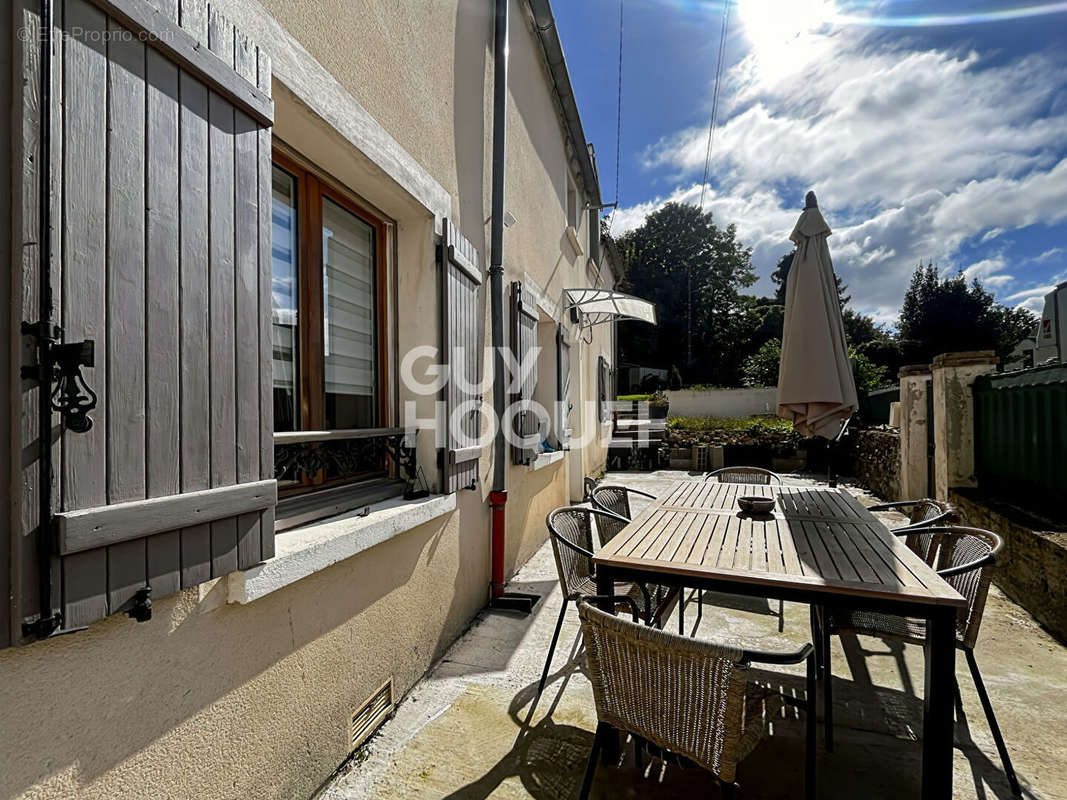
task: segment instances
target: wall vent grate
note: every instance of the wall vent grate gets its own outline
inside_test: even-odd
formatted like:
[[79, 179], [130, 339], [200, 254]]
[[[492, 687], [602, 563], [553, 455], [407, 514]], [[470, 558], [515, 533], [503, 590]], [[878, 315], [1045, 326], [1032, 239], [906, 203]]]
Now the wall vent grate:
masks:
[[390, 678], [358, 708], [352, 713], [349, 730], [351, 750], [355, 750], [366, 741], [394, 710], [392, 683]]

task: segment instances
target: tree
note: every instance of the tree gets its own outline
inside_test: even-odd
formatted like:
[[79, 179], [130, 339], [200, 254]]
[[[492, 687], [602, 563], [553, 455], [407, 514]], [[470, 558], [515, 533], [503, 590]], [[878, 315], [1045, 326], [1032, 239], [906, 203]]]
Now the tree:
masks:
[[[620, 353], [628, 360], [652, 366], [666, 366], [680, 361], [689, 382], [737, 385], [741, 364], [749, 352], [749, 336], [758, 324], [740, 290], [755, 282], [750, 250], [737, 241], [735, 226], [716, 227], [711, 214], [689, 204], [669, 203], [648, 216], [642, 226], [626, 234], [619, 242], [625, 265], [624, 285], [634, 294], [656, 304], [659, 323], [656, 327], [634, 324], [620, 326]], [[690, 334], [692, 343], [692, 361], [688, 358]]]
[[777, 386], [781, 353], [781, 343], [779, 339], [775, 338], [764, 343], [757, 352], [745, 360], [742, 371], [744, 385], [750, 387]]
[[849, 355], [855, 362], [855, 374], [857, 390], [862, 393], [868, 393], [891, 386], [894, 382], [889, 378], [888, 369], [884, 366], [875, 364], [866, 355], [852, 350]]
[[[785, 304], [788, 276], [796, 251], [795, 249], [780, 258], [776, 267], [771, 276], [771, 280], [776, 286], [775, 300], [780, 306]], [[839, 276], [835, 275], [835, 281], [840, 304], [843, 309], [851, 300], [851, 296], [845, 294], [847, 286], [843, 284]]]
[[994, 350], [999, 357], [1006, 357], [1018, 342], [1031, 335], [1037, 318], [1025, 309], [1009, 309], [996, 303], [993, 297], [976, 278], [969, 285], [963, 272], [941, 279], [936, 268], [932, 264], [924, 266], [920, 263], [913, 275], [903, 303], [898, 326], [903, 348], [908, 358], [916, 362], [928, 362], [938, 354], [955, 351]]

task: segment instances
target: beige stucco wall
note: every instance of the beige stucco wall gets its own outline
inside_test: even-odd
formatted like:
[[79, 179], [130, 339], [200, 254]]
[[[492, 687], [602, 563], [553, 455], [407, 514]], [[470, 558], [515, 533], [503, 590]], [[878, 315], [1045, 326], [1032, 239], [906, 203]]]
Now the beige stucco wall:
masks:
[[184, 592], [156, 603], [152, 622], [139, 625], [120, 615], [98, 623], [82, 633], [0, 653], [0, 705], [5, 711], [0, 733], [0, 797], [114, 798], [305, 798], [348, 756], [347, 727], [352, 710], [391, 675], [402, 692], [420, 676], [477, 609], [481, 575], [469, 565], [478, 556], [472, 542], [459, 535], [456, 513], [425, 525], [244, 607], [224, 604], [225, 582]]
[[[492, 465], [487, 449], [476, 490], [457, 493], [457, 510], [244, 606], [226, 604], [226, 581], [155, 601], [154, 619], [143, 625], [115, 616], [82, 633], [0, 652], [0, 797], [113, 798], [284, 798], [308, 796], [348, 756], [347, 727], [351, 711], [390, 676], [399, 695], [407, 691], [485, 602], [489, 575], [489, 489]], [[492, 65], [490, 4], [478, 1], [365, 3], [356, 11], [344, 0], [318, 0], [313, 6], [270, 0], [264, 4], [451, 196], [451, 217], [485, 257], [488, 239]], [[505, 282], [531, 276], [562, 317], [562, 289], [589, 284], [586, 256], [576, 253], [564, 235], [567, 159], [562, 129], [524, 5], [512, 2], [511, 93], [508, 121], [507, 208], [518, 221], [505, 233]], [[416, 345], [438, 343], [434, 215], [307, 107], [284, 83], [275, 80], [276, 137], [391, 219], [396, 268], [391, 297], [402, 321], [392, 332], [400, 356]], [[506, 568], [511, 575], [545, 540], [544, 515], [569, 500], [570, 473], [602, 470], [605, 451], [595, 442], [579, 454], [537, 470], [510, 464]], [[600, 326], [591, 345], [574, 342], [575, 397], [596, 400], [596, 354], [612, 354], [612, 326]], [[250, 0], [224, 0], [217, 4], [240, 26], [263, 8]], [[419, 459], [432, 485], [439, 481], [432, 437], [419, 437]], [[400, 387], [396, 407], [412, 399], [423, 417], [431, 416], [434, 399]], [[591, 401], [576, 409], [571, 423], [599, 427]], [[542, 379], [555, 381], [555, 352], [542, 355]], [[587, 214], [580, 214], [579, 241], [587, 241]], [[489, 337], [488, 295], [485, 291], [485, 332]]]

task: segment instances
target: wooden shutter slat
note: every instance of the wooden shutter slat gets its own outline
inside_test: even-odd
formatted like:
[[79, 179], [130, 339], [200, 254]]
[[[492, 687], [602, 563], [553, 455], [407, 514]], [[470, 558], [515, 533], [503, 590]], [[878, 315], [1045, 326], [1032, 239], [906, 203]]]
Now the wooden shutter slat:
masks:
[[[210, 364], [205, 355], [209, 352], [208, 289], [208, 89], [193, 75], [183, 70], [179, 74], [180, 98], [180, 166], [179, 209], [181, 217], [180, 262], [180, 342], [181, 434], [180, 459], [182, 492], [207, 489], [210, 485], [210, 425], [209, 394]], [[192, 586], [211, 578], [210, 525], [201, 524], [185, 528], [180, 532], [181, 580], [183, 586]], [[200, 41], [207, 42], [207, 4], [193, 0], [183, 0], [180, 18], [181, 26]]]
[[[260, 479], [274, 479], [274, 467], [271, 312], [272, 306], [271, 212], [272, 198], [271, 131], [263, 126], [257, 133], [258, 179], [259, 304], [258, 313], [260, 345], [259, 359], [260, 413]], [[263, 511], [261, 519], [261, 559], [265, 560], [273, 557], [275, 553], [274, 535], [275, 509], [271, 507]], [[269, 96], [271, 92], [271, 59], [261, 48], [257, 47], [257, 87]]]
[[[146, 363], [146, 406], [152, 410], [146, 416], [146, 497], [172, 496], [180, 491], [180, 465], [177, 456], [180, 446], [179, 392], [175, 391], [180, 382], [179, 303], [179, 179], [178, 104], [179, 70], [157, 50], [146, 48], [146, 163], [147, 177], [146, 254], [146, 338], [154, 355]], [[181, 589], [181, 533], [175, 529], [146, 538], [146, 579], [156, 596], [166, 596]], [[177, 19], [177, 0], [171, 0], [171, 18]]]
[[[259, 257], [258, 124], [240, 109], [235, 109], [235, 254], [235, 323], [237, 332], [258, 331], [259, 297]], [[260, 478], [260, 350], [258, 336], [246, 334], [236, 336], [236, 386], [237, 481], [244, 483]], [[237, 518], [237, 546], [238, 568], [246, 568], [260, 561], [261, 542], [260, 513], [248, 513]], [[235, 34], [235, 66], [238, 74], [254, 84], [257, 79], [256, 48], [245, 35]]]
[[[234, 319], [235, 276], [234, 271], [235, 215], [235, 131], [234, 108], [225, 96], [210, 90], [208, 99], [209, 123], [209, 302], [211, 377], [210, 381], [211, 485], [215, 487], [233, 484], [237, 477], [236, 452], [236, 388]], [[236, 519], [224, 519], [211, 524], [212, 574], [221, 576], [238, 568]], [[232, 69], [234, 50], [234, 27], [213, 6], [209, 6], [208, 47]]]
[[[108, 404], [107, 423], [107, 499], [110, 504], [144, 499], [146, 490], [145, 363], [145, 135], [146, 103], [144, 43], [124, 35], [124, 29], [111, 18], [107, 25], [110, 36], [107, 51], [108, 172], [106, 317], [108, 357], [106, 396]], [[139, 538], [107, 548], [108, 610], [118, 610], [146, 585], [146, 540]]]
[[[69, 341], [91, 339], [101, 344], [105, 342], [106, 310], [104, 291], [106, 284], [107, 99], [106, 16], [83, 0], [66, 0], [64, 18], [64, 134], [63, 157], [66, 176], [63, 188], [64, 208], [79, 210], [66, 215], [64, 227], [62, 297], [64, 330]], [[106, 504], [106, 437], [108, 426], [106, 404], [100, 404], [93, 413], [94, 425], [87, 433], [67, 437], [63, 450], [62, 506], [66, 508]], [[62, 581], [64, 623], [70, 628], [85, 624], [108, 614], [107, 553], [101, 549], [63, 560]], [[96, 347], [95, 367], [82, 369], [88, 385], [100, 388], [106, 381], [108, 361], [106, 347]], [[75, 36], [72, 32], [80, 27], [82, 34]]]
[[211, 522], [268, 507], [276, 503], [277, 493], [275, 480], [265, 480], [157, 498], [57, 513], [54, 520], [61, 554], [69, 554], [135, 538], [186, 527], [198, 522]]

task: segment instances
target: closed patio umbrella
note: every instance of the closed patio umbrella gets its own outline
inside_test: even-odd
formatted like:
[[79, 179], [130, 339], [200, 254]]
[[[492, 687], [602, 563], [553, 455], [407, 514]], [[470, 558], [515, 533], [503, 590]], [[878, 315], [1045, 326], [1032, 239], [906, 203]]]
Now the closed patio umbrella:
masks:
[[787, 279], [786, 300], [777, 399], [778, 416], [791, 420], [799, 433], [833, 439], [840, 433], [843, 424], [857, 408], [857, 394], [846, 346], [843, 322], [834, 273], [827, 244], [830, 229], [818, 209], [814, 192], [808, 192], [804, 209], [790, 237], [797, 247]]

